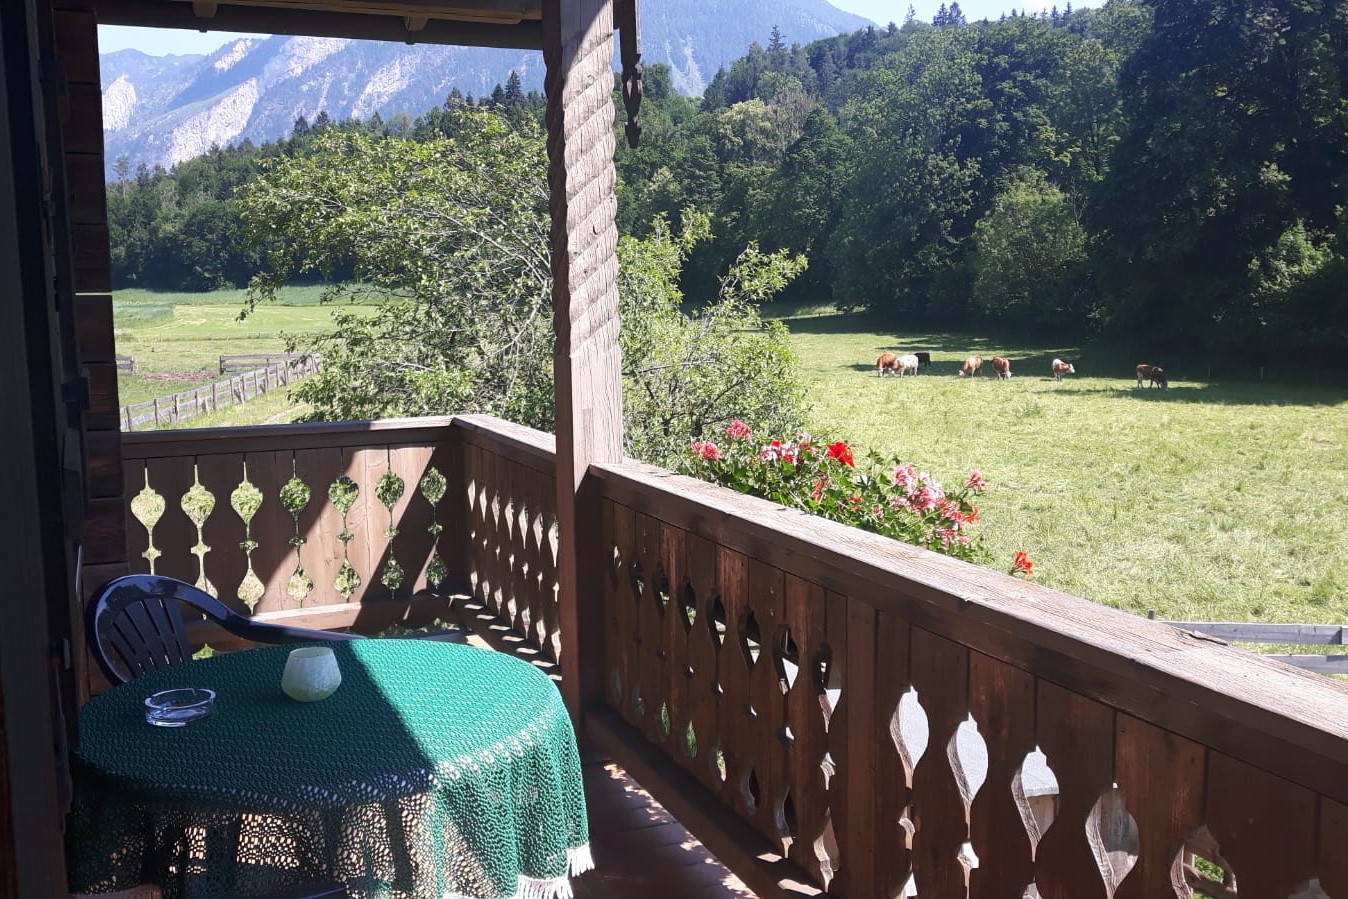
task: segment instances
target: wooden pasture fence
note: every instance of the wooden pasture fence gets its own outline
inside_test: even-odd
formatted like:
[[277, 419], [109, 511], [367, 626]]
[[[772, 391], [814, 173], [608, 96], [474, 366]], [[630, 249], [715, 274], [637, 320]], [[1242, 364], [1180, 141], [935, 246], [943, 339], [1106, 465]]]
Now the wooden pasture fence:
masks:
[[219, 372], [222, 374], [246, 372], [286, 363], [299, 363], [306, 359], [317, 358], [316, 354], [290, 353], [274, 353], [270, 354], [219, 355]]
[[[1343, 646], [1348, 643], [1348, 627], [1337, 625], [1244, 623], [1234, 622], [1198, 622], [1166, 621], [1164, 622], [1182, 630], [1225, 643], [1251, 643], [1284, 644], [1298, 646]], [[1269, 657], [1305, 670], [1327, 674], [1348, 674], [1348, 653], [1340, 654], [1264, 654]], [[1155, 612], [1149, 612], [1148, 618], [1155, 618]]]
[[115, 365], [117, 373], [134, 373], [137, 369], [135, 358], [131, 356], [117, 355], [115, 358]]
[[316, 356], [304, 356], [249, 371], [199, 387], [124, 407], [120, 409], [122, 430], [127, 431], [168, 426], [249, 401], [270, 391], [317, 372], [320, 364]]

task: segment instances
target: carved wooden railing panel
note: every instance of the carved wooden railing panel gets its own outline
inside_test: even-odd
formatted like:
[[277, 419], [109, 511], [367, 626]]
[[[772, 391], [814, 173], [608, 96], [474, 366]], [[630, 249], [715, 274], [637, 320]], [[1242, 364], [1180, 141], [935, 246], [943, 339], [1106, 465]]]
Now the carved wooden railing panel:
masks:
[[1080, 899], [1087, 897], [1347, 897], [1348, 686], [1064, 595], [637, 464], [592, 466], [603, 504], [605, 656], [606, 701], [628, 729], [598, 715], [591, 729], [619, 762], [637, 764], [656, 746], [670, 785], [692, 777], [702, 786], [672, 798], [706, 823], [734, 816], [793, 864], [773, 867], [732, 839], [708, 841], [744, 862], [738, 872], [764, 895], [830, 895], [867, 899], [909, 896]]
[[456, 429], [463, 441], [463, 510], [467, 531], [467, 577], [474, 599], [552, 662], [561, 663], [557, 577], [557, 532], [555, 454], [553, 436], [486, 416], [464, 416], [456, 419]]
[[421, 590], [437, 591], [452, 573], [447, 559], [456, 558], [459, 529], [445, 526], [456, 506], [445, 497], [447, 478], [460, 476], [450, 418], [137, 433], [123, 437], [124, 473], [129, 487], [128, 552], [134, 571], [167, 574], [202, 586], [242, 613], [270, 616], [314, 617], [316, 626], [341, 626], [354, 616], [322, 613], [380, 600], [408, 600]]

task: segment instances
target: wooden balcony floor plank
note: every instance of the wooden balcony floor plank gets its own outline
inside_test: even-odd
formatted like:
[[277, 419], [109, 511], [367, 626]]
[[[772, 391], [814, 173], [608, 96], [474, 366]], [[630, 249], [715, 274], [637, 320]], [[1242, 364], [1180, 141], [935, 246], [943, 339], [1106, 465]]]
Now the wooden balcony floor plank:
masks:
[[709, 899], [757, 899], [751, 891], [617, 765], [582, 745], [583, 769], [595, 870], [573, 880], [576, 899], [683, 899], [688, 896]]

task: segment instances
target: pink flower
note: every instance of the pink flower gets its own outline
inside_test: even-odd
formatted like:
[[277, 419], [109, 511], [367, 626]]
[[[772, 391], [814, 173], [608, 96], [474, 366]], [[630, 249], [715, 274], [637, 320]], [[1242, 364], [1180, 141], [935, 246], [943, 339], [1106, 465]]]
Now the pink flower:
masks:
[[945, 498], [938, 485], [931, 483], [923, 482], [919, 489], [911, 494], [910, 499], [913, 505], [920, 511], [925, 513], [936, 509]]
[[696, 442], [691, 445], [693, 450], [704, 460], [711, 461], [719, 461], [722, 457], [720, 451], [716, 444], [709, 442]]
[[983, 477], [979, 471], [975, 469], [970, 472], [966, 485], [967, 489], [982, 490], [985, 486], [985, 482]]
[[741, 420], [735, 418], [726, 430], [727, 436], [736, 439], [746, 439], [751, 436], [751, 429]]
[[796, 448], [792, 443], [774, 439], [771, 443], [760, 451], [758, 458], [765, 462], [774, 462], [778, 461], [795, 464], [797, 456]]
[[842, 441], [838, 441], [829, 445], [827, 449], [827, 457], [837, 460], [848, 467], [855, 467], [853, 455], [850, 449], [846, 443]]

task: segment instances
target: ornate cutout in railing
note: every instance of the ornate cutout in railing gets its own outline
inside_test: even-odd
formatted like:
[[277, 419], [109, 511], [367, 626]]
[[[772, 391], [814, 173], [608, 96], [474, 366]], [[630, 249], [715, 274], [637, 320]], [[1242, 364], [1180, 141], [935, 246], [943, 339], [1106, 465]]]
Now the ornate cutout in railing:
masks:
[[196, 529], [197, 541], [190, 552], [197, 557], [198, 567], [197, 587], [213, 595], [216, 593], [215, 587], [207, 577], [205, 569], [205, 557], [212, 550], [204, 541], [204, 524], [215, 508], [215, 495], [200, 483], [200, 472], [194, 469], [194, 483], [181, 498], [180, 505]]
[[302, 605], [314, 588], [314, 582], [304, 569], [300, 548], [308, 542], [300, 528], [300, 516], [311, 500], [311, 490], [297, 475], [293, 475], [281, 488], [279, 496], [282, 505], [294, 522], [294, 534], [287, 542], [295, 549], [295, 567], [287, 581], [286, 594]]
[[255, 608], [265, 591], [265, 587], [258, 578], [253, 567], [253, 553], [259, 544], [251, 536], [251, 524], [253, 519], [263, 502], [263, 494], [247, 478], [247, 467], [245, 462], [242, 481], [231, 494], [230, 500], [232, 508], [243, 522], [245, 529], [245, 538], [239, 545], [247, 560], [247, 572], [237, 591], [238, 598], [246, 604], [251, 612]]
[[376, 484], [375, 493], [378, 500], [385, 508], [388, 523], [384, 530], [384, 535], [390, 542], [390, 548], [384, 568], [380, 575], [380, 581], [391, 590], [397, 590], [403, 583], [405, 574], [393, 551], [392, 542], [399, 532], [394, 522], [393, 507], [402, 497], [405, 491], [405, 482], [389, 468]]

